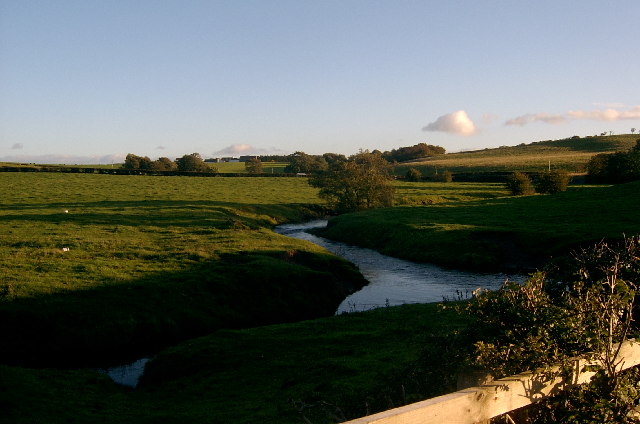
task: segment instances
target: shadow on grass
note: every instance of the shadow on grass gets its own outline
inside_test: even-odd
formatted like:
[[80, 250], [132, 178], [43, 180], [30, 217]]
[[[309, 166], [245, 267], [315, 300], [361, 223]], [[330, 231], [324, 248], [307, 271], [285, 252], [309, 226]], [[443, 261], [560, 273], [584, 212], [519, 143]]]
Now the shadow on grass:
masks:
[[125, 284], [115, 282], [94, 289], [0, 302], [0, 321], [2, 325], [2, 342], [0, 346], [0, 361], [7, 364], [34, 367], [64, 367], [103, 366], [146, 355], [183, 340], [210, 333], [220, 328], [241, 328], [302, 320], [333, 315], [343, 298], [367, 283], [354, 266], [334, 256], [303, 251], [250, 251], [223, 255], [220, 260], [201, 263], [180, 272], [156, 274]]
[[[214, 228], [223, 229], [234, 228], [239, 223], [251, 228], [272, 224], [274, 219], [278, 222], [322, 214], [325, 210], [319, 205], [285, 204], [248, 204], [212, 201], [184, 201], [143, 200], [139, 201], [112, 201], [77, 203], [24, 204], [0, 207], [0, 210], [18, 211], [23, 209], [28, 213], [0, 216], [0, 222], [15, 221], [42, 222], [57, 224], [99, 225], [154, 226], [172, 226], [189, 227], [206, 225]], [[49, 213], [30, 213], [30, 211], [47, 210]], [[58, 209], [59, 212], [50, 213], [50, 209]]]

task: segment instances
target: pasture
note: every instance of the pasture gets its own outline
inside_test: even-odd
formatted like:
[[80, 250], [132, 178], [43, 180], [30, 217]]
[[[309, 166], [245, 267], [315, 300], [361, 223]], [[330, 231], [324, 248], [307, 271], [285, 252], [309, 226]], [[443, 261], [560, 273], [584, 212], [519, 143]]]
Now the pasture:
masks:
[[114, 360], [223, 327], [248, 326], [331, 315], [346, 293], [365, 283], [354, 267], [309, 243], [277, 235], [268, 229], [279, 222], [303, 219], [323, 213], [314, 190], [302, 179], [160, 177], [37, 173], [1, 173], [0, 194], [3, 199], [0, 218], [0, 264], [2, 271], [0, 286], [0, 319], [5, 324], [4, 342], [0, 347], [0, 358], [16, 364], [50, 364], [99, 362], [108, 356]]
[[[640, 234], [640, 219], [637, 212], [640, 208], [640, 183], [636, 182], [614, 186], [572, 186], [568, 191], [551, 195], [537, 195], [517, 197], [499, 197], [463, 202], [455, 201], [415, 206], [408, 206], [371, 210], [339, 216], [332, 219], [328, 228], [318, 232], [330, 238], [378, 250], [390, 255], [418, 261], [432, 262], [456, 268], [485, 269], [521, 268], [528, 269], [542, 265], [553, 257], [567, 255], [572, 248], [596, 242], [604, 238], [615, 239]], [[497, 195], [499, 185], [495, 185]]]

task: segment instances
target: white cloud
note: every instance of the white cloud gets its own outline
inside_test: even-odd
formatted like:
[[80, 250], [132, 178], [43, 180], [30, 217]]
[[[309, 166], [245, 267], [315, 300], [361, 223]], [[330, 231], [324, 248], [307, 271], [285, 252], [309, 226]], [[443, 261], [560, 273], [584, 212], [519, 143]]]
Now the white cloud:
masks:
[[514, 125], [523, 126], [530, 123], [535, 122], [542, 122], [550, 124], [559, 124], [566, 123], [567, 119], [563, 116], [559, 115], [543, 113], [539, 113], [535, 114], [526, 114], [509, 120], [504, 123], [508, 126]]
[[566, 114], [573, 119], [584, 120], [612, 121], [627, 120], [640, 120], [640, 106], [636, 106], [627, 110], [623, 111], [611, 108], [599, 110], [583, 111], [570, 111]]
[[477, 132], [475, 125], [464, 110], [460, 110], [439, 117], [433, 122], [422, 128], [423, 131], [433, 131], [450, 133], [467, 136], [472, 135]]

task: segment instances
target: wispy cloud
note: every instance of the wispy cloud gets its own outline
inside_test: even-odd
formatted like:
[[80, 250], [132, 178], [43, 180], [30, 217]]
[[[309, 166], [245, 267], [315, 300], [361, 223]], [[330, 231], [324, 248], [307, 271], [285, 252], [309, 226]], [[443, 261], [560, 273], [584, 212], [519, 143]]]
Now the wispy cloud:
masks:
[[220, 150], [213, 153], [214, 156], [229, 155], [257, 155], [280, 154], [287, 153], [282, 150], [275, 148], [261, 148], [253, 146], [249, 144], [235, 144], [226, 147]]
[[0, 161], [5, 162], [30, 163], [43, 164], [64, 164], [73, 165], [102, 164], [123, 163], [126, 155], [120, 154], [98, 156], [83, 156], [61, 155], [51, 155], [12, 155], [0, 157]]
[[635, 106], [635, 107], [622, 111], [611, 108], [599, 110], [581, 111], [570, 111], [566, 114], [573, 119], [584, 120], [614, 121], [625, 120], [640, 120], [640, 106]]
[[423, 131], [428, 131], [443, 132], [467, 136], [472, 135], [476, 133], [476, 129], [475, 125], [464, 110], [460, 110], [439, 117], [433, 122], [422, 128]]
[[565, 123], [571, 120], [584, 120], [607, 121], [634, 120], [640, 120], [640, 106], [635, 106], [624, 110], [612, 107], [604, 109], [567, 111], [565, 114], [550, 114], [546, 113], [528, 114], [507, 120], [504, 124], [508, 126], [513, 125], [523, 126], [535, 122], [542, 122], [550, 124], [560, 124]]
[[164, 150], [167, 148], [164, 146], [160, 145], [155, 148], [157, 150]]
[[12, 145], [11, 149], [14, 150], [20, 150], [24, 148], [24, 145], [21, 143], [16, 143]]
[[535, 114], [527, 114], [514, 118], [510, 119], [505, 122], [505, 125], [509, 126], [514, 125], [523, 126], [530, 123], [537, 122], [542, 122], [550, 124], [562, 124], [567, 122], [567, 120], [564, 116], [544, 113], [539, 113]]

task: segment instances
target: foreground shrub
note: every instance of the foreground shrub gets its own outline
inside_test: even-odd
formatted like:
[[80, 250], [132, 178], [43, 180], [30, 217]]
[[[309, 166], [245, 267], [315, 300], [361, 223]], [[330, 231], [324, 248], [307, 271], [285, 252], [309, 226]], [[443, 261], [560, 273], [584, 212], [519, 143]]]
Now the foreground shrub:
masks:
[[510, 193], [515, 196], [522, 195], [530, 195], [535, 193], [535, 189], [529, 176], [521, 172], [515, 172], [507, 178], [506, 186]]
[[568, 186], [569, 180], [569, 175], [565, 172], [557, 171], [543, 173], [538, 177], [535, 183], [535, 188], [538, 193], [545, 194], [554, 194], [554, 193], [566, 191]]
[[611, 423], [635, 422], [630, 416], [640, 398], [640, 390], [637, 384], [638, 371], [620, 372], [617, 344], [629, 338], [635, 330], [633, 317], [637, 290], [640, 278], [640, 243], [637, 237], [625, 240], [621, 245], [611, 246], [604, 242], [576, 254], [571, 262], [567, 264], [561, 275], [551, 271], [536, 274], [524, 284], [507, 283], [498, 291], [480, 293], [462, 308], [475, 322], [468, 330], [468, 336], [473, 346], [465, 360], [466, 368], [485, 370], [497, 378], [560, 363], [565, 373], [573, 367], [575, 357], [580, 356], [599, 361], [599, 365], [591, 365], [595, 374], [590, 382], [546, 400], [529, 413], [530, 422]]

